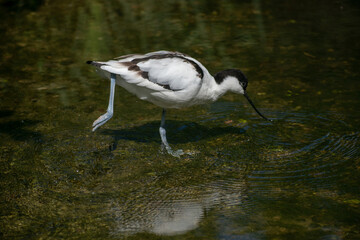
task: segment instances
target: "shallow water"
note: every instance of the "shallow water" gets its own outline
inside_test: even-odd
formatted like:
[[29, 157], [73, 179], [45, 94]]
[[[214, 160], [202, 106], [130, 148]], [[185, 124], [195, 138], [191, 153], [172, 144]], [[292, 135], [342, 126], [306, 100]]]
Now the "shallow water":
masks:
[[[145, 1], [134, 3], [120, 0], [102, 1], [0, 1], [0, 13], [4, 18], [0, 25], [2, 36], [0, 40], [0, 174], [1, 198], [0, 238], [5, 239], [227, 239], [360, 239], [360, 197], [359, 192], [360, 168], [359, 55], [360, 51], [359, 30], [360, 6], [357, 1], [246, 1]], [[84, 61], [91, 59], [106, 60], [117, 56], [136, 52], [143, 53], [162, 49], [174, 50], [186, 53], [198, 59], [213, 73], [226, 68], [240, 68], [249, 78], [248, 93], [261, 112], [275, 121], [266, 122], [260, 118], [242, 96], [227, 94], [214, 104], [178, 110], [169, 110], [167, 116], [167, 132], [170, 145], [175, 149], [183, 149], [187, 154], [178, 159], [161, 152], [158, 131], [162, 109], [138, 99], [117, 86], [114, 118], [94, 133], [90, 132], [92, 122], [107, 110], [109, 82], [101, 78]]]

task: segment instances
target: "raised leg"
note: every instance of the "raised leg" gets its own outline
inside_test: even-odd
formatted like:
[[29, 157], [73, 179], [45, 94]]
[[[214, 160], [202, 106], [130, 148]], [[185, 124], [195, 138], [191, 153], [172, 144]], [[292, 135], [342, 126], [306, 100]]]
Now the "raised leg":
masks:
[[172, 150], [167, 141], [166, 135], [165, 124], [165, 119], [166, 111], [167, 110], [163, 109], [161, 123], [159, 130], [161, 139], [162, 141], [162, 149], [164, 149], [165, 148], [169, 154], [176, 157], [180, 157], [180, 155], [184, 154], [183, 150], [180, 149], [176, 151]]
[[109, 102], [107, 110], [107, 112], [99, 117], [98, 119], [94, 121], [93, 126], [92, 124], [93, 128], [92, 131], [94, 131], [99, 127], [106, 123], [113, 115], [113, 110], [114, 98], [116, 79], [116, 75], [112, 73], [111, 72], [110, 87], [110, 93]]

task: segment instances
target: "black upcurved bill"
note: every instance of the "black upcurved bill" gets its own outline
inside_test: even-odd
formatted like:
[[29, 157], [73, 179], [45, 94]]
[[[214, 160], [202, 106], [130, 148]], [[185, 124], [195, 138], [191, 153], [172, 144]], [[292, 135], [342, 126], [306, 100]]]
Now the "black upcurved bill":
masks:
[[244, 95], [250, 104], [259, 115], [264, 119], [268, 121], [273, 121], [269, 119], [262, 115], [257, 109], [249, 97], [245, 91]]

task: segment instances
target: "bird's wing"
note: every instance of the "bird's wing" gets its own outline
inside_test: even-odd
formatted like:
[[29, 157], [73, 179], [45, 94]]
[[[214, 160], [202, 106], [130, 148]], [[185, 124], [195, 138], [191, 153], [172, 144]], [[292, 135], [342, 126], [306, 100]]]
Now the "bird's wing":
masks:
[[107, 62], [92, 62], [91, 64], [96, 66], [101, 69], [108, 72], [120, 75], [126, 82], [158, 91], [168, 90], [175, 91], [181, 91], [190, 88], [199, 87], [203, 77], [204, 73], [198, 62], [190, 57], [180, 53], [164, 51], [157, 51], [159, 52], [154, 52], [143, 55], [128, 55], [120, 57], [116, 60], [112, 60]]

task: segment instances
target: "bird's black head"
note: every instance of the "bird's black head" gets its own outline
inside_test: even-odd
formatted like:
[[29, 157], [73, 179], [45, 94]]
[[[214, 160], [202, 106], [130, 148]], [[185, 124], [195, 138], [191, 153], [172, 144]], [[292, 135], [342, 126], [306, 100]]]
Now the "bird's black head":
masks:
[[245, 91], [246, 90], [248, 83], [248, 81], [246, 77], [243, 73], [242, 71], [235, 69], [226, 69], [228, 70], [224, 70], [215, 74], [214, 78], [215, 78], [216, 83], [220, 85], [224, 80], [227, 77], [234, 77], [238, 79], [239, 83], [242, 87]]
[[250, 104], [259, 115], [266, 120], [269, 120], [259, 112], [247, 94], [246, 90], [248, 83], [248, 81], [246, 77], [240, 70], [232, 69], [228, 69], [215, 74], [214, 78], [217, 84], [220, 85], [225, 85], [228, 90], [237, 93], [243, 94]]

